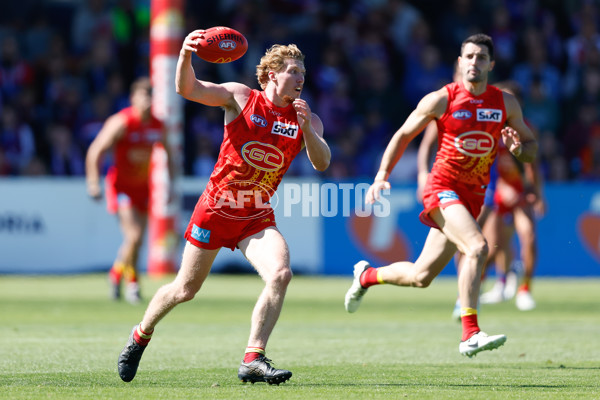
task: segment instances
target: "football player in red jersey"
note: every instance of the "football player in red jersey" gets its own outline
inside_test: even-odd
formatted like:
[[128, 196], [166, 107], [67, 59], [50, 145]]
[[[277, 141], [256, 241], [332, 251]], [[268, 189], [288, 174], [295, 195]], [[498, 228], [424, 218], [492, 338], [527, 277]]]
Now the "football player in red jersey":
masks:
[[268, 49], [257, 67], [257, 77], [262, 90], [256, 90], [237, 82], [218, 84], [197, 79], [191, 61], [196, 46], [205, 31], [196, 29], [185, 38], [180, 54], [176, 71], [176, 90], [185, 98], [205, 105], [224, 108], [224, 136], [217, 162], [206, 187], [198, 201], [185, 234], [187, 240], [180, 269], [174, 281], [160, 288], [151, 301], [140, 324], [135, 326], [118, 360], [119, 375], [126, 382], [134, 378], [142, 354], [157, 323], [179, 303], [191, 300], [200, 289], [210, 270], [215, 257], [222, 247], [239, 248], [266, 283], [252, 313], [250, 335], [245, 355], [238, 370], [238, 378], [244, 382], [265, 382], [275, 385], [286, 381], [293, 375], [290, 371], [274, 368], [264, 354], [267, 342], [280, 313], [287, 287], [292, 277], [288, 247], [285, 240], [277, 228], [269, 201], [294, 157], [304, 148], [313, 167], [321, 172], [329, 166], [330, 150], [323, 137], [323, 124], [317, 115], [312, 112], [306, 101], [300, 98], [305, 80], [304, 54], [294, 45], [275, 45]]
[[[138, 281], [138, 255], [146, 232], [149, 197], [149, 174], [151, 154], [154, 144], [161, 143], [169, 154], [169, 150], [165, 143], [165, 128], [163, 123], [152, 115], [152, 89], [150, 79], [143, 76], [131, 84], [130, 98], [131, 106], [124, 109], [108, 118], [89, 148], [86, 157], [86, 177], [88, 194], [97, 201], [103, 197], [100, 185], [100, 161], [103, 155], [112, 149], [114, 153], [114, 162], [107, 174], [105, 183], [108, 212], [117, 214], [123, 235], [123, 241], [109, 274], [109, 279], [112, 285], [112, 297], [118, 300], [121, 296], [121, 281], [125, 279], [126, 287], [125, 299], [132, 303], [140, 302], [140, 293]], [[169, 156], [169, 174], [173, 173], [172, 158]]]
[[366, 201], [372, 204], [380, 198], [382, 190], [391, 188], [387, 178], [409, 142], [422, 132], [428, 123], [435, 120], [438, 126], [438, 148], [435, 161], [423, 192], [424, 209], [420, 220], [431, 228], [421, 253], [415, 262], [402, 261], [375, 269], [366, 261], [359, 261], [354, 268], [354, 280], [345, 297], [345, 306], [348, 312], [355, 312], [369, 287], [377, 284], [388, 283], [401, 286], [427, 287], [449, 262], [457, 250], [462, 253], [458, 284], [463, 332], [458, 352], [470, 357], [482, 351], [498, 348], [507, 340], [505, 335], [489, 336], [479, 329], [477, 318], [477, 307], [482, 271], [488, 251], [487, 243], [476, 220], [482, 207], [491, 165], [495, 159], [499, 139], [503, 140], [507, 147], [520, 161], [530, 162], [536, 157], [537, 143], [532, 133], [523, 120], [521, 108], [515, 97], [488, 84], [488, 75], [494, 65], [494, 47], [490, 36], [477, 34], [467, 38], [462, 44], [458, 64], [462, 79], [425, 96], [392, 138], [385, 151], [375, 180], [367, 192]]

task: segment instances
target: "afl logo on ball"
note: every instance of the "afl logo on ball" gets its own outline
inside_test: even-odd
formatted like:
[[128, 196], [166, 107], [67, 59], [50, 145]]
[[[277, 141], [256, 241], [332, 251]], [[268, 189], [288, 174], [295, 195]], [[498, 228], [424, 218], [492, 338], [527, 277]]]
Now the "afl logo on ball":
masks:
[[222, 50], [227, 51], [231, 51], [235, 49], [237, 45], [234, 40], [223, 40], [219, 42], [219, 46]]
[[256, 141], [250, 141], [243, 145], [241, 153], [244, 160], [253, 167], [266, 172], [271, 172], [279, 170], [284, 164], [284, 154], [276, 147], [272, 145], [263, 143]]

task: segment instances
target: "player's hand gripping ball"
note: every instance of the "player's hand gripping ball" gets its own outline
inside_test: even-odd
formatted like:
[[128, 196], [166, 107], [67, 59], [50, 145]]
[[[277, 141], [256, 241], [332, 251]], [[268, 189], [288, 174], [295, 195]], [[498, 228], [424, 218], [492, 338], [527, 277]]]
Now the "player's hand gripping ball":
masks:
[[248, 48], [248, 43], [245, 37], [237, 31], [231, 28], [222, 26], [218, 26], [207, 29], [197, 45], [196, 54], [203, 60], [213, 63], [228, 63], [236, 60], [242, 57], [246, 52]]

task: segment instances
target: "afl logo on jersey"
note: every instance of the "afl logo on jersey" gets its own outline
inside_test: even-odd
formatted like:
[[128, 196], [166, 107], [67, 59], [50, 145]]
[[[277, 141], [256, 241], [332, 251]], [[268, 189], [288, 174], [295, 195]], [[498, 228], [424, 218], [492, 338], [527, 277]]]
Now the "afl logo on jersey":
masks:
[[263, 143], [256, 141], [250, 141], [243, 145], [241, 153], [244, 160], [253, 167], [266, 172], [271, 172], [279, 170], [284, 164], [284, 154], [276, 147], [272, 145]]
[[472, 117], [472, 113], [471, 112], [467, 110], [462, 109], [454, 112], [452, 115], [453, 118], [459, 120], [464, 120], [468, 119]]
[[259, 115], [255, 114], [253, 114], [250, 116], [250, 120], [256, 125], [263, 128], [267, 126], [267, 120], [263, 117]]
[[454, 139], [454, 146], [462, 154], [472, 157], [484, 157], [491, 153], [494, 147], [494, 138], [489, 133], [482, 131], [469, 131], [471, 132], [466, 132], [458, 136]]

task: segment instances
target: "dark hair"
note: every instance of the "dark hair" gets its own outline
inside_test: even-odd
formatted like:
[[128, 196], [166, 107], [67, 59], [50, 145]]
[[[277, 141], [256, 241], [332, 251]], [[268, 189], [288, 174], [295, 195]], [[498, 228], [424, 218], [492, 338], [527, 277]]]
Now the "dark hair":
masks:
[[491, 37], [487, 35], [482, 33], [478, 33], [470, 36], [462, 42], [461, 49], [461, 56], [463, 51], [463, 50], [467, 43], [472, 43], [478, 45], [483, 45], [487, 47], [490, 56], [490, 60], [494, 60], [494, 48], [493, 41]]
[[142, 90], [151, 91], [152, 87], [151, 82], [149, 78], [145, 76], [137, 78], [131, 85], [130, 88], [130, 93], [133, 93], [138, 90]]

